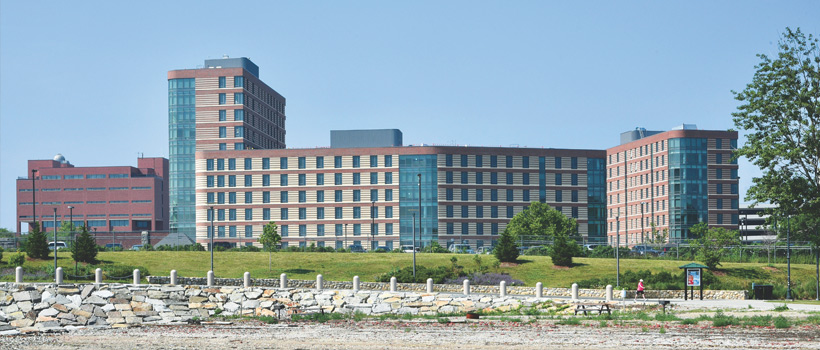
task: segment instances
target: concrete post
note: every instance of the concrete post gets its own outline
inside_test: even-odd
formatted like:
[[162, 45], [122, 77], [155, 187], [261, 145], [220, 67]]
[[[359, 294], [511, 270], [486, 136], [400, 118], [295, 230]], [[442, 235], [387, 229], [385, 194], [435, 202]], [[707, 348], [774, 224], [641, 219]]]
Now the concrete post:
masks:
[[58, 285], [63, 283], [63, 271], [62, 267], [58, 267], [55, 272], [55, 281]]
[[95, 268], [95, 284], [101, 284], [103, 275], [102, 274], [102, 270], [101, 268], [97, 268], [96, 270]]
[[177, 285], [177, 271], [175, 270], [171, 270], [170, 273], [170, 284], [173, 285]]
[[426, 289], [427, 293], [433, 293], [433, 280], [432, 278], [428, 278], [426, 282], [427, 285]]
[[358, 292], [360, 288], [359, 276], [354, 276], [353, 279], [353, 290], [354, 292]]
[[287, 275], [286, 273], [282, 273], [280, 276], [280, 288], [285, 289], [283, 288], [287, 288], [288, 281], [287, 279]]
[[209, 270], [207, 273], [207, 286], [214, 286], [214, 274], [213, 270]]
[[571, 297], [573, 301], [578, 300], [578, 287], [577, 283], [573, 283], [571, 289]]
[[15, 283], [22, 283], [23, 281], [23, 268], [19, 266], [17, 266], [15, 270]]
[[245, 288], [249, 288], [251, 285], [250, 272], [245, 272], [243, 275], [243, 287]]
[[397, 279], [395, 276], [390, 278], [390, 291], [392, 292], [396, 292], [397, 290]]
[[536, 297], [539, 298], [543, 298], [543, 285], [541, 282], [537, 282], [539, 283], [536, 283]]
[[613, 289], [612, 285], [607, 285], [606, 288], [606, 297], [605, 295], [606, 302], [611, 302], [613, 298]]
[[133, 284], [135, 285], [139, 285], [140, 283], [140, 270], [136, 269], [134, 269], [133, 272]]
[[463, 294], [466, 295], [470, 295], [470, 281], [467, 279], [466, 278], [463, 282]]
[[507, 293], [506, 290], [506, 281], [501, 281], [499, 286], [500, 296], [501, 297], [505, 297]]
[[322, 291], [323, 287], [323, 276], [320, 274], [318, 274], [316, 278], [316, 290], [318, 291]]

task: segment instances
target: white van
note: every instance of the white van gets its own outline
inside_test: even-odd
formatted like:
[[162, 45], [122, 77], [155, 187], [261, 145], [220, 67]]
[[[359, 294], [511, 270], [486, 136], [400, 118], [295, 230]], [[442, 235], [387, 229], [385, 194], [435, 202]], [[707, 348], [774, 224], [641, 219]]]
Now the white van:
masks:
[[420, 248], [418, 247], [415, 248], [411, 245], [403, 245], [401, 248], [402, 251], [406, 253], [412, 253], [415, 249], [415, 252], [420, 252]]
[[474, 254], [474, 252], [471, 248], [469, 244], [452, 244], [449, 249], [450, 252], [455, 253], [463, 253]]
[[[57, 241], [56, 244], [56, 246], [58, 250], [62, 249], [66, 249], [67, 247], [66, 243], [62, 241]], [[55, 242], [49, 242], [48, 246], [49, 248], [49, 250], [54, 250], [55, 244]]]

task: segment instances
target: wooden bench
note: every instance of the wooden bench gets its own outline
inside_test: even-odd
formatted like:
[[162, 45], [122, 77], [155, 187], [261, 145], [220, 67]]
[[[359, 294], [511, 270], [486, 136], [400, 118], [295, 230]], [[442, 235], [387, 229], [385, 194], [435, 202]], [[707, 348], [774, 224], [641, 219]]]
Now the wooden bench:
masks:
[[588, 312], [597, 312], [600, 316], [604, 311], [611, 315], [611, 305], [608, 303], [576, 303], [575, 314], [576, 316], [579, 312], [583, 312], [584, 315], [588, 315]]

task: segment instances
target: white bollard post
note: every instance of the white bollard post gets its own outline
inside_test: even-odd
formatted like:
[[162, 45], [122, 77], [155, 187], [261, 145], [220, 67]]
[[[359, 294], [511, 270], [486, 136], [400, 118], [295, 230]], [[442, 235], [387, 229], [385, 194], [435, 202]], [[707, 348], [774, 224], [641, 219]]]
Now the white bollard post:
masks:
[[243, 287], [246, 288], [250, 288], [251, 285], [250, 272], [245, 272], [243, 275]]
[[17, 266], [15, 270], [15, 283], [22, 283], [23, 281], [23, 268], [19, 266]]
[[177, 285], [177, 271], [175, 270], [171, 270], [170, 273], [170, 284], [173, 285]]
[[467, 279], [466, 278], [463, 282], [463, 294], [466, 295], [470, 295], [470, 281]]
[[97, 268], [96, 270], [95, 268], [95, 284], [101, 284], [103, 275], [102, 274], [102, 270], [101, 268]]
[[360, 288], [359, 276], [354, 276], [353, 279], [353, 292], [358, 292]]
[[578, 300], [578, 287], [577, 283], [573, 283], [572, 286], [571, 293], [571, 297], [573, 301]]
[[505, 297], [507, 293], [506, 290], [506, 281], [501, 281], [500, 284], [499, 289], [500, 293], [500, 297]]
[[213, 270], [209, 270], [207, 273], [207, 286], [214, 286], [214, 274]]
[[280, 288], [283, 288], [281, 289], [287, 288], [287, 286], [288, 282], [286, 273], [282, 273], [280, 276]]
[[427, 285], [426, 289], [427, 293], [433, 293], [433, 280], [432, 278], [428, 278], [426, 282]]
[[606, 294], [605, 296], [606, 302], [611, 302], [613, 298], [613, 289], [612, 285], [607, 285], [606, 288]]
[[536, 283], [536, 293], [535, 293], [537, 298], [543, 298], [543, 285], [541, 282], [537, 282], [539, 283]]
[[316, 278], [316, 290], [318, 291], [322, 291], [323, 287], [323, 276], [320, 274], [318, 274]]
[[133, 272], [133, 284], [135, 285], [139, 285], [140, 283], [140, 270], [136, 269], [134, 269]]
[[390, 291], [392, 292], [396, 292], [397, 290], [397, 279], [395, 276], [390, 278]]
[[62, 267], [58, 267], [55, 272], [55, 281], [58, 285], [63, 283], [63, 271]]

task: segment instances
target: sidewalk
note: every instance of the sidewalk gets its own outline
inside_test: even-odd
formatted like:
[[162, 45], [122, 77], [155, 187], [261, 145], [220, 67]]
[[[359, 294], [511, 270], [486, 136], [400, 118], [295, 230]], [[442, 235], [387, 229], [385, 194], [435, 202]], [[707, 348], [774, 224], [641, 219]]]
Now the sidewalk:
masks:
[[[782, 301], [750, 300], [697, 300], [670, 299], [671, 305], [676, 308], [689, 309], [710, 309], [715, 310], [719, 309], [726, 310], [737, 309], [762, 311], [771, 310], [784, 304]], [[810, 304], [787, 303], [790, 310], [801, 311], [820, 311], [820, 305]], [[659, 299], [648, 299], [645, 301], [640, 298], [636, 301], [628, 298], [625, 300], [617, 299], [613, 300], [624, 304], [625, 305], [638, 304], [657, 305]]]

